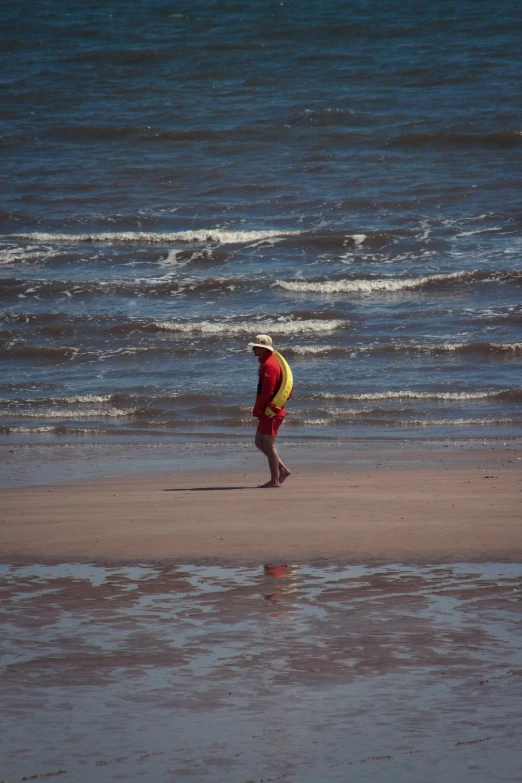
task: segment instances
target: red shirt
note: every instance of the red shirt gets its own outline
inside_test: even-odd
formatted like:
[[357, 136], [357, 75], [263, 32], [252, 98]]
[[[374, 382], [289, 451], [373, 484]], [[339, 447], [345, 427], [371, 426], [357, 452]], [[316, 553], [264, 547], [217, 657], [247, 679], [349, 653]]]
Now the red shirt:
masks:
[[[259, 359], [260, 364], [258, 389], [255, 403], [252, 414], [255, 418], [265, 414], [267, 403], [271, 401], [279, 390], [282, 380], [282, 370], [277, 360], [271, 351], [266, 350]], [[280, 416], [285, 416], [285, 409], [283, 406], [277, 415]]]

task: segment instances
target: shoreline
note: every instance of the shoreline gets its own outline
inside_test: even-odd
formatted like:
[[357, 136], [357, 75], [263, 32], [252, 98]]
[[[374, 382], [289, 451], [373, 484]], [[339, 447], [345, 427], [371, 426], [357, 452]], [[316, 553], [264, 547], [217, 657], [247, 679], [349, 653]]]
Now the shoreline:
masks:
[[[115, 478], [136, 475], [149, 475], [187, 470], [204, 470], [219, 467], [234, 469], [241, 467], [263, 471], [263, 460], [253, 443], [254, 431], [240, 440], [211, 440], [127, 442], [115, 441], [87, 441], [83, 439], [61, 442], [0, 443], [0, 490], [18, 486], [55, 485], [85, 479]], [[496, 437], [435, 438], [427, 436], [423, 438], [347, 438], [342, 440], [326, 438], [312, 438], [305, 442], [301, 437], [288, 439], [278, 438], [278, 447], [283, 457], [299, 465], [327, 465], [331, 463], [365, 464], [388, 459], [414, 465], [419, 459], [425, 464], [438, 464], [441, 459], [466, 463], [482, 453], [503, 452], [522, 455], [522, 438], [515, 436], [507, 439]]]
[[522, 562], [520, 443], [486, 443], [420, 444], [404, 443], [375, 447], [366, 443], [326, 453], [290, 449], [283, 441], [281, 451], [293, 468], [293, 474], [279, 490], [258, 490], [267, 473], [264, 458], [253, 451], [221, 457], [204, 453], [189, 460], [180, 457], [171, 469], [105, 477], [99, 476], [0, 489], [0, 560], [4, 562], [70, 562], [131, 563], [142, 562], [211, 563], [255, 565], [269, 562], [387, 563]]

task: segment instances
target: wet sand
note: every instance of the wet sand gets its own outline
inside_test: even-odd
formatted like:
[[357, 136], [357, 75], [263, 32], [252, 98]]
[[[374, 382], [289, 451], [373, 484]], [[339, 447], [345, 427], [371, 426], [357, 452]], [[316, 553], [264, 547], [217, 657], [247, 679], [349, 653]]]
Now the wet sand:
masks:
[[154, 471], [154, 461], [132, 475], [118, 476], [112, 446], [109, 452], [114, 473], [103, 479], [104, 460], [91, 467], [91, 477], [79, 481], [87, 453], [62, 448], [42, 464], [42, 450], [15, 452], [10, 487], [0, 490], [0, 607], [2, 720], [0, 780], [64, 779], [78, 783], [151, 780], [226, 783], [344, 783], [348, 780], [396, 783], [455, 781], [466, 783], [520, 780], [522, 669], [522, 560], [520, 458], [517, 443], [456, 444], [356, 448], [311, 454], [288, 449], [295, 472], [280, 490], [261, 490], [255, 485], [265, 478], [265, 462], [254, 454], [179, 460], [169, 473]]
[[9, 781], [54, 777], [79, 783], [120, 780], [311, 783], [358, 781], [487, 783], [520, 780], [522, 669], [522, 566], [518, 564], [454, 564], [450, 566], [311, 567], [270, 564], [256, 568], [162, 565], [119, 567], [63, 564], [51, 566], [0, 566], [0, 578], [3, 651], [0, 684], [2, 689], [1, 778]]
[[389, 446], [379, 451], [323, 452], [314, 465], [306, 454], [290, 451], [294, 473], [279, 490], [261, 490], [256, 485], [267, 478], [264, 458], [250, 453], [242, 466], [224, 459], [221, 467], [197, 465], [188, 471], [180, 459], [172, 472], [91, 479], [0, 489], [0, 548], [3, 560], [131, 562], [135, 561], [208, 562], [258, 564], [273, 561], [305, 562], [316, 561], [364, 563], [389, 562], [522, 561], [522, 503], [521, 462], [517, 445], [505, 448], [497, 443], [470, 448], [437, 446], [419, 451]]

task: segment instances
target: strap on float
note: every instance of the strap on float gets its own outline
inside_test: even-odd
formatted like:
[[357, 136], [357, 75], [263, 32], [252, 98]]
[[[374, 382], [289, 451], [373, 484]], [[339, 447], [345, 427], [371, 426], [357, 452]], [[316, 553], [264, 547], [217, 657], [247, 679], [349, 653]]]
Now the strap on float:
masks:
[[276, 406], [273, 402], [268, 402], [265, 411], [265, 415], [266, 415], [270, 418], [277, 415], [280, 411], [281, 407]]

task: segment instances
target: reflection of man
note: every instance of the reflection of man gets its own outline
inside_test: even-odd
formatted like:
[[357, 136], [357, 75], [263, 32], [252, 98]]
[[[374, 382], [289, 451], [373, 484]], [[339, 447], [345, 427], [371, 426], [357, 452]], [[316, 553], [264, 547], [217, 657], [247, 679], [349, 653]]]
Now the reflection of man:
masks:
[[268, 403], [272, 401], [281, 386], [282, 378], [282, 370], [277, 360], [273, 355], [272, 339], [267, 335], [257, 335], [254, 342], [248, 344], [258, 358], [260, 363], [259, 378], [256, 401], [252, 413], [259, 421], [255, 439], [255, 446], [266, 455], [269, 463], [271, 477], [270, 481], [260, 486], [264, 488], [278, 488], [291, 473], [285, 464], [281, 461], [276, 448], [275, 439], [285, 414], [285, 410], [283, 406], [274, 417], [266, 417], [265, 410]]

